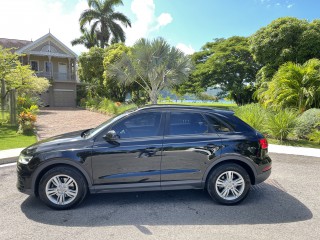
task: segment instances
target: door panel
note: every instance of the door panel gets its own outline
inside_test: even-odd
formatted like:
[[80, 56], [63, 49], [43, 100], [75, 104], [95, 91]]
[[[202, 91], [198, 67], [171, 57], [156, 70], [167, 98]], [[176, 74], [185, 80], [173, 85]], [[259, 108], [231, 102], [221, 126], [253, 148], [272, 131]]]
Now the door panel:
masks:
[[166, 182], [173, 181], [195, 181], [193, 180], [201, 181], [205, 171], [215, 157], [219, 156], [221, 151], [221, 140], [217, 133], [210, 133], [210, 127], [206, 120], [200, 113], [192, 112], [180, 112], [176, 111], [167, 114], [167, 119], [166, 130], [164, 139], [163, 156], [161, 166], [161, 186], [166, 185]]
[[93, 176], [94, 184], [107, 184], [156, 183], [160, 188], [160, 169], [163, 144], [163, 127], [164, 123], [161, 112], [141, 112], [120, 120], [111, 126], [108, 130], [113, 130], [118, 138], [116, 141], [108, 141], [102, 137], [99, 141], [95, 142], [93, 147], [92, 162]]
[[205, 134], [201, 135], [196, 135], [174, 136], [166, 136], [164, 139], [163, 153], [163, 157], [161, 167], [161, 180], [162, 184], [166, 181], [195, 180], [201, 180], [204, 173], [207, 168], [211, 163], [214, 158], [220, 155], [221, 147], [221, 142], [219, 136], [216, 134]]
[[94, 184], [116, 184], [135, 183], [158, 182], [160, 181], [160, 168], [162, 145], [163, 137], [152, 138], [120, 140], [117, 144], [104, 141], [104, 142], [95, 143], [92, 155], [92, 164]]

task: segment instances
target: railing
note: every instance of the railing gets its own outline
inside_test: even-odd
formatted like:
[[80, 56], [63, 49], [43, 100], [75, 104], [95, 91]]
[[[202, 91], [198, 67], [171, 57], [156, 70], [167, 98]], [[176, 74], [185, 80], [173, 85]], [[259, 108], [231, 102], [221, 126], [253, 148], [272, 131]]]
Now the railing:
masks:
[[38, 72], [35, 74], [39, 77], [44, 77], [51, 80], [56, 81], [75, 81], [75, 75], [73, 74], [64, 73], [56, 72], [50, 73], [52, 72]]

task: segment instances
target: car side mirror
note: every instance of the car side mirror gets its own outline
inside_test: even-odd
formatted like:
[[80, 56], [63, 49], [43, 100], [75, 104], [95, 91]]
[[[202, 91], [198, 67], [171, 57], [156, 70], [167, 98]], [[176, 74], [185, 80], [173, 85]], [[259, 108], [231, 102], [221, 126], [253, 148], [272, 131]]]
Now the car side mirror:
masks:
[[108, 131], [104, 138], [109, 141], [115, 141], [119, 139], [119, 137], [114, 130], [109, 130], [111, 131]]

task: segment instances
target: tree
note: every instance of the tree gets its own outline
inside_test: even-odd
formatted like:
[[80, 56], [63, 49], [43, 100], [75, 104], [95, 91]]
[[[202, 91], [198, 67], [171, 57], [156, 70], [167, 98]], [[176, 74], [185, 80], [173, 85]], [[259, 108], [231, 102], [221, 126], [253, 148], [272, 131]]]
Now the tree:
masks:
[[88, 93], [90, 97], [100, 96], [104, 95], [105, 88], [103, 83], [104, 79], [103, 76], [104, 70], [103, 65], [104, 53], [104, 49], [97, 47], [93, 47], [86, 53], [82, 53], [79, 57], [79, 67], [78, 71], [80, 80], [86, 84], [87, 84], [87, 87]]
[[105, 49], [105, 56], [103, 61], [103, 65], [105, 70], [103, 75], [104, 79], [103, 83], [106, 88], [106, 94], [111, 100], [115, 101], [124, 102], [125, 100], [126, 94], [131, 90], [129, 86], [131, 86], [128, 84], [123, 83], [125, 82], [118, 81], [115, 77], [111, 77], [108, 73], [108, 69], [109, 65], [113, 64], [121, 58], [123, 54], [127, 54], [130, 55], [131, 53], [130, 54], [131, 49], [123, 44], [121, 43], [116, 43], [118, 44], [113, 44]]
[[98, 46], [99, 44], [97, 37], [95, 33], [92, 34], [90, 30], [89, 32], [88, 29], [84, 28], [81, 29], [82, 34], [83, 35], [78, 38], [77, 38], [72, 41], [71, 42], [72, 46], [77, 45], [83, 45], [88, 49], [92, 48], [90, 47]]
[[79, 20], [80, 24], [80, 28], [83, 29], [88, 23], [91, 28], [91, 35], [96, 34], [97, 38], [100, 42], [100, 47], [103, 48], [111, 43], [121, 42], [125, 42], [125, 34], [122, 28], [129, 26], [131, 27], [131, 23], [129, 19], [123, 14], [119, 12], [115, 12], [114, 9], [116, 6], [123, 5], [122, 0], [88, 0], [89, 9], [85, 10], [81, 15]]
[[289, 61], [301, 64], [312, 58], [320, 58], [320, 20], [315, 20], [310, 23], [306, 20], [301, 20], [291, 17], [282, 17], [284, 18], [279, 18], [273, 21], [267, 26], [260, 29], [250, 37], [251, 50], [254, 56], [256, 61], [264, 67], [259, 72], [257, 76], [259, 84], [263, 84], [263, 82], [270, 81], [272, 77], [281, 65]]
[[179, 49], [172, 47], [162, 38], [158, 38], [151, 41], [144, 39], [139, 39], [133, 47], [131, 55], [124, 53], [120, 59], [115, 63], [110, 65], [108, 69], [109, 75], [110, 77], [114, 77], [127, 84], [135, 82], [142, 87], [148, 94], [153, 104], [157, 104], [157, 101], [160, 91], [166, 87], [172, 87], [179, 84], [187, 79], [192, 67], [192, 64], [190, 58], [182, 53]]
[[29, 65], [22, 65], [18, 62], [14, 69], [10, 69], [12, 70], [7, 74], [6, 73], [5, 79], [7, 91], [12, 90], [10, 89], [15, 89], [17, 90], [19, 95], [31, 95], [38, 94], [42, 93], [48, 89], [50, 85], [49, 81], [45, 78], [39, 77], [36, 76], [34, 72]]
[[0, 46], [0, 71], [1, 91], [1, 110], [4, 110], [5, 106], [5, 98], [7, 93], [5, 85], [5, 77], [18, 63], [18, 55], [16, 54], [11, 53], [10, 49], [5, 49]]
[[301, 112], [302, 112], [313, 107], [316, 108], [320, 108], [320, 60], [316, 59], [311, 59], [302, 65], [291, 62], [286, 63], [282, 65], [273, 77], [271, 82], [269, 82], [266, 91], [260, 90], [257, 95], [262, 104], [285, 108], [286, 107], [297, 108]]
[[227, 39], [216, 39], [214, 42], [208, 43], [203, 47], [201, 52], [196, 53], [194, 56], [196, 64], [196, 69], [192, 75], [194, 79], [201, 81], [201, 85], [205, 88], [217, 85], [226, 93], [228, 93], [235, 102], [239, 105], [252, 102], [252, 96], [254, 89], [255, 77], [260, 66], [255, 62], [249, 48], [249, 42], [247, 38], [235, 36]]

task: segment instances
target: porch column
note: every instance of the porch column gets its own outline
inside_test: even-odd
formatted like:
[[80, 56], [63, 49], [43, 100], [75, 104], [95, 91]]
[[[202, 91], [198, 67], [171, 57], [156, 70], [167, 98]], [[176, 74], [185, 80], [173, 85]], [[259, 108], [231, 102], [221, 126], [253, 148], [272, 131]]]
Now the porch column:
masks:
[[67, 80], [71, 81], [72, 79], [71, 64], [71, 59], [72, 58], [68, 57], [68, 72], [67, 70], [68, 74], [68, 79]]
[[80, 82], [78, 80], [77, 65], [77, 60], [78, 59], [74, 58], [74, 77], [76, 82]]
[[53, 81], [53, 68], [51, 60], [51, 56], [50, 55], [48, 56], [49, 64], [50, 70], [49, 68], [50, 72], [50, 77]]

